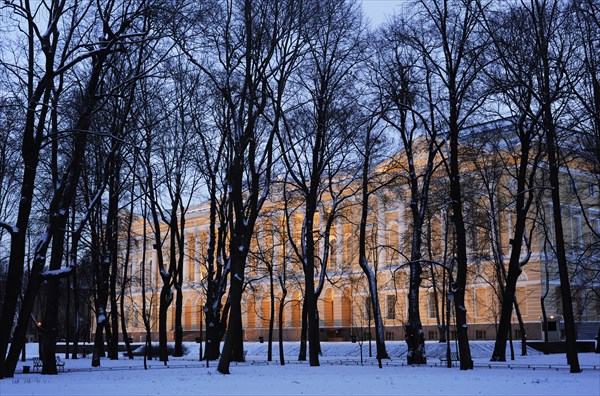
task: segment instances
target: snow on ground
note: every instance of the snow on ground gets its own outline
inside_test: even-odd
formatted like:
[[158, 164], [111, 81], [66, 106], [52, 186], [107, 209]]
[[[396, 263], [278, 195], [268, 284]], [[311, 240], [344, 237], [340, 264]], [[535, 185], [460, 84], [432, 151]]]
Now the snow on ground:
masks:
[[[14, 377], [0, 380], [0, 395], [155, 395], [159, 394], [180, 395], [204, 394], [215, 395], [399, 395], [403, 394], [482, 395], [600, 395], [600, 355], [591, 353], [580, 354], [579, 359], [584, 371], [578, 374], [570, 374], [564, 355], [544, 355], [530, 348], [526, 357], [519, 356], [519, 345], [515, 344], [516, 360], [503, 363], [490, 363], [489, 359], [493, 346], [493, 342], [471, 342], [471, 348], [475, 364], [475, 370], [461, 371], [456, 367], [449, 369], [440, 365], [439, 356], [445, 353], [445, 344], [427, 343], [428, 366], [406, 367], [406, 344], [402, 342], [387, 342], [391, 359], [383, 361], [384, 368], [378, 369], [375, 358], [369, 358], [368, 343], [363, 344], [364, 366], [360, 366], [360, 345], [350, 343], [322, 343], [321, 367], [310, 367], [307, 362], [297, 362], [298, 343], [285, 343], [286, 366], [277, 364], [278, 348], [274, 343], [273, 362], [266, 363], [267, 344], [246, 343], [247, 363], [232, 363], [230, 375], [221, 375], [216, 370], [216, 362], [211, 362], [209, 369], [198, 358], [198, 344], [187, 343], [188, 353], [182, 358], [171, 358], [167, 366], [156, 360], [149, 361], [149, 369], [144, 371], [142, 358], [111, 360], [102, 359], [101, 367], [92, 368], [90, 357], [66, 361], [65, 372], [58, 375], [23, 374], [21, 361]], [[31, 358], [37, 355], [37, 344], [28, 344], [27, 355], [31, 366]]]

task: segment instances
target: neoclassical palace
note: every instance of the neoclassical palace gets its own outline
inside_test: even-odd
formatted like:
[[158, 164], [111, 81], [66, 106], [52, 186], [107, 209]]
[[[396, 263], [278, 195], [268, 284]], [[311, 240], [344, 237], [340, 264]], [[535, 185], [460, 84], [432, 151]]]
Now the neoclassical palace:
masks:
[[[275, 335], [276, 340], [281, 288], [279, 278], [285, 279], [287, 291], [283, 312], [284, 340], [299, 340], [303, 291], [303, 275], [287, 236], [281, 195], [274, 191], [256, 228], [256, 238], [247, 262], [243, 317], [246, 341], [267, 337], [271, 313], [271, 301], [269, 267], [274, 271]], [[579, 339], [592, 339], [597, 334], [600, 317], [599, 249], [597, 236], [591, 231], [591, 227], [600, 232], [600, 192], [590, 173], [581, 168], [562, 171], [562, 212], [571, 277], [571, 285]], [[377, 272], [380, 304], [387, 340], [404, 340], [404, 323], [407, 319], [408, 262], [410, 255], [411, 218], [408, 206], [409, 198], [406, 187], [398, 184], [371, 198], [370, 223], [368, 229], [369, 260]], [[351, 199], [334, 221], [330, 236], [330, 258], [318, 303], [322, 340], [349, 340], [352, 334], [365, 334], [373, 324], [366, 279], [358, 264], [358, 227], [360, 211], [358, 199]], [[490, 241], [491, 229], [485, 195], [473, 169], [472, 176], [465, 185], [465, 210], [469, 239], [469, 275], [466, 295], [470, 340], [494, 339], [500, 307], [498, 279], [501, 275], [497, 255], [493, 254]], [[542, 299], [549, 317], [559, 318], [562, 311], [557, 268], [553, 253], [553, 236], [549, 195], [543, 195], [531, 211], [527, 232], [530, 236], [531, 254], [518, 281], [516, 297], [529, 340], [542, 338]], [[452, 253], [451, 222], [447, 221], [444, 204], [446, 185], [432, 186], [431, 213], [424, 230], [424, 262], [420, 298], [420, 311], [426, 340], [439, 340], [439, 324], [444, 324], [447, 316], [446, 273]], [[201, 316], [205, 300], [205, 260], [208, 231], [208, 205], [200, 205], [187, 211], [185, 237], [187, 247], [184, 259], [183, 280], [184, 304], [182, 320], [185, 340], [193, 340], [205, 325]], [[516, 188], [514, 182], [504, 178], [496, 204], [499, 209], [495, 215], [505, 267], [508, 261], [515, 209], [510, 206], [510, 195]], [[153, 237], [149, 231], [145, 257], [147, 293], [146, 300], [151, 310], [153, 332], [158, 332], [158, 298], [160, 287]], [[131, 293], [127, 298], [129, 309], [129, 327], [135, 341], [141, 341], [143, 332], [140, 268], [134, 268], [134, 280]], [[289, 220], [292, 237], [299, 241], [302, 220], [301, 211], [295, 211]], [[324, 205], [315, 222], [323, 228], [328, 205]], [[169, 312], [168, 321], [172, 336], [175, 308], [173, 303]], [[132, 263], [142, 263], [142, 247], [135, 251]], [[521, 337], [515, 314], [512, 338]], [[323, 256], [324, 242], [320, 237], [317, 244], [317, 256]], [[453, 306], [449, 316], [451, 339], [454, 335]], [[140, 219], [135, 232], [141, 236], [143, 224]], [[555, 335], [561, 337], [561, 325], [558, 321]], [[545, 174], [541, 166], [540, 179]], [[167, 245], [162, 250], [168, 255]]]

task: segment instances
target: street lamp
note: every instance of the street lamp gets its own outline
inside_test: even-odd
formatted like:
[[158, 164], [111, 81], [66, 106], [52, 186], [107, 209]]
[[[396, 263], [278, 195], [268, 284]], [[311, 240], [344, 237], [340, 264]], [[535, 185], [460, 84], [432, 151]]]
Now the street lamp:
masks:
[[451, 353], [450, 342], [450, 311], [451, 307], [450, 306], [453, 301], [454, 303], [454, 292], [449, 290], [446, 296], [448, 303], [447, 302], [446, 317], [446, 332], [447, 330], [446, 342], [447, 346], [446, 351], [447, 367], [450, 368], [452, 367]]
[[43, 349], [43, 323], [40, 321], [36, 323], [37, 327], [38, 339], [38, 351], [40, 359], [44, 358], [43, 357], [44, 350]]

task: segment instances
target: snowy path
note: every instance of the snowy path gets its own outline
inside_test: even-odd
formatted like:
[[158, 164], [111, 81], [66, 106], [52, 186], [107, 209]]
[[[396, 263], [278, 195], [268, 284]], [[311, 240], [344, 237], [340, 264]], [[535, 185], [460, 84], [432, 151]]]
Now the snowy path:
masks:
[[[526, 357], [516, 356], [515, 362], [495, 363], [492, 369], [487, 366], [493, 345], [489, 342], [473, 342], [471, 346], [476, 366], [474, 370], [463, 371], [441, 367], [437, 355], [445, 352], [445, 344], [427, 343], [429, 366], [413, 367], [403, 366], [406, 347], [403, 342], [388, 342], [388, 350], [392, 358], [384, 361], [383, 369], [378, 368], [374, 358], [365, 357], [365, 366], [360, 366], [359, 345], [349, 343], [323, 343], [322, 367], [309, 367], [307, 362], [296, 362], [298, 343], [285, 343], [286, 358], [290, 358], [290, 363], [280, 367], [276, 362], [266, 363], [266, 344], [246, 343], [247, 363], [232, 364], [231, 375], [225, 376], [216, 372], [216, 362], [211, 362], [210, 368], [205, 368], [205, 362], [198, 361], [198, 344], [187, 344], [188, 354], [182, 358], [171, 358], [167, 366], [155, 360], [149, 362], [150, 370], [143, 370], [142, 358], [111, 361], [103, 358], [101, 368], [90, 368], [90, 357], [66, 361], [66, 373], [53, 376], [34, 374], [22, 374], [21, 363], [14, 378], [0, 380], [0, 395], [154, 395], [158, 394], [261, 395], [296, 394], [344, 395], [377, 395], [424, 394], [469, 395], [474, 394], [497, 395], [509, 394], [514, 395], [600, 395], [600, 355], [591, 353], [580, 354], [580, 361], [585, 370], [579, 374], [570, 374], [564, 360], [564, 355], [544, 355], [534, 350]], [[559, 370], [546, 368], [528, 369], [527, 365], [543, 367], [550, 365], [559, 366]], [[29, 345], [28, 358], [35, 356], [36, 345]], [[363, 353], [368, 357], [368, 344], [363, 344]], [[272, 356], [279, 357], [276, 344]], [[517, 365], [518, 369], [511, 369], [507, 365]]]

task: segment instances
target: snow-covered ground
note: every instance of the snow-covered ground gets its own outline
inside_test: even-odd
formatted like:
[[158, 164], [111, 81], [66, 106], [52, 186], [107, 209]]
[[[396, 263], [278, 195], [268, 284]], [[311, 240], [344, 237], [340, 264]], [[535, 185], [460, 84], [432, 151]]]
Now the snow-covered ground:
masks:
[[578, 354], [584, 372], [577, 374], [570, 374], [564, 355], [544, 355], [530, 348], [527, 357], [517, 355], [514, 361], [493, 364], [488, 361], [493, 347], [492, 342], [472, 342], [471, 347], [475, 365], [475, 370], [461, 371], [456, 367], [449, 369], [440, 365], [439, 356], [445, 353], [445, 344], [427, 343], [428, 366], [406, 367], [406, 344], [402, 342], [387, 342], [391, 359], [383, 361], [383, 369], [378, 369], [376, 359], [368, 357], [368, 343], [363, 344], [364, 366], [360, 366], [360, 348], [358, 344], [346, 343], [322, 343], [323, 354], [320, 367], [310, 367], [307, 362], [297, 362], [298, 343], [285, 343], [286, 366], [279, 365], [277, 343], [273, 349], [274, 362], [266, 362], [267, 344], [246, 343], [247, 363], [232, 363], [230, 375], [221, 375], [216, 370], [216, 361], [206, 368], [205, 362], [198, 361], [198, 344], [187, 343], [188, 353], [183, 358], [171, 358], [167, 366], [157, 360], [149, 361], [149, 369], [144, 371], [142, 358], [111, 360], [102, 359], [101, 367], [92, 368], [90, 357], [66, 361], [65, 372], [58, 375], [22, 374], [22, 364], [31, 364], [31, 358], [37, 355], [37, 344], [28, 344], [28, 363], [19, 363], [15, 377], [0, 380], [0, 395], [149, 395], [158, 394], [181, 395], [196, 394], [225, 395], [278, 395], [283, 394], [362, 395], [415, 395], [428, 394], [461, 395], [481, 394], [486, 395], [600, 395], [600, 355], [591, 353]]

